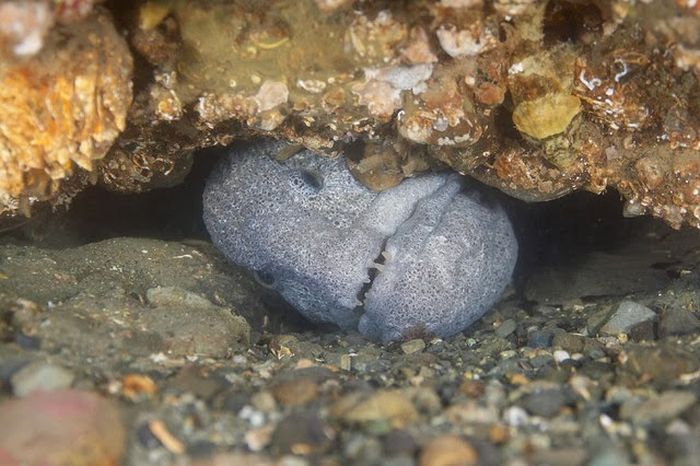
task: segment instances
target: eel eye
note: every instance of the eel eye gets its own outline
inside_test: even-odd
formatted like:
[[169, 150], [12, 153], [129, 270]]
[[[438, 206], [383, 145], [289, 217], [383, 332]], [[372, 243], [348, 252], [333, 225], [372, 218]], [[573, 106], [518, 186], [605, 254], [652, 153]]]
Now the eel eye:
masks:
[[302, 180], [305, 184], [307, 186], [316, 192], [320, 191], [323, 187], [323, 181], [322, 177], [318, 173], [308, 170], [302, 170], [300, 174]]
[[253, 274], [256, 281], [261, 285], [267, 288], [272, 288], [275, 282], [274, 277], [270, 273], [263, 271], [254, 271]]

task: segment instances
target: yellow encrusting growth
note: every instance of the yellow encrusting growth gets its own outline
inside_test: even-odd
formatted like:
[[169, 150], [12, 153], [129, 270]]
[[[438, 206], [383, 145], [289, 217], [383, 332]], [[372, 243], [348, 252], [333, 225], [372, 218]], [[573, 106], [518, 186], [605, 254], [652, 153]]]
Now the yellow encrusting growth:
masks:
[[544, 139], [557, 134], [563, 133], [577, 114], [581, 111], [581, 103], [579, 97], [558, 93], [546, 95], [537, 99], [523, 102], [516, 107], [512, 116], [514, 124], [519, 131], [535, 139]]

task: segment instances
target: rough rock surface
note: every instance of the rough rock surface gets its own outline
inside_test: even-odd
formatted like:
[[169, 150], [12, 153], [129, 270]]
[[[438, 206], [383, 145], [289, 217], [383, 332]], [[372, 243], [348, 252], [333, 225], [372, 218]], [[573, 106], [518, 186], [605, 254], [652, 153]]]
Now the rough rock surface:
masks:
[[447, 337], [459, 332], [476, 320], [497, 300], [510, 281], [517, 257], [517, 242], [508, 217], [496, 201], [479, 192], [475, 186], [466, 188], [458, 175], [428, 174], [407, 180], [388, 190], [376, 193], [359, 184], [347, 170], [342, 159], [323, 159], [310, 151], [301, 151], [281, 163], [273, 158], [290, 149], [286, 144], [268, 141], [254, 144], [229, 155], [213, 173], [204, 192], [204, 218], [215, 245], [236, 264], [250, 268], [308, 318], [314, 321], [334, 323], [345, 329], [356, 329], [375, 340], [389, 342], [420, 332]]
[[[10, 71], [25, 70], [27, 74], [8, 73], [3, 80], [4, 104], [16, 117], [6, 120], [4, 133], [17, 136], [4, 144], [16, 151], [3, 156], [8, 172], [0, 175], [4, 210], [28, 212], [25, 197], [40, 191], [55, 202], [65, 202], [92, 180], [113, 191], [138, 192], [179, 183], [191, 166], [193, 149], [228, 144], [237, 137], [270, 134], [331, 155], [345, 152], [349, 144], [356, 149], [351, 167], [357, 178], [374, 189], [386, 189], [407, 177], [441, 163], [474, 176], [516, 197], [536, 201], [549, 200], [583, 188], [597, 194], [612, 186], [627, 199], [626, 215], [652, 214], [675, 226], [700, 224], [700, 108], [700, 14], [694, 1], [611, 2], [550, 0], [545, 2], [500, 0], [377, 2], [300, 0], [294, 9], [279, 1], [249, 2], [226, 0], [195, 4], [182, 0], [109, 2], [137, 58], [134, 74], [135, 96], [125, 129], [130, 61], [122, 40], [103, 22], [90, 34], [104, 9], [88, 0], [19, 2], [2, 1], [0, 48], [11, 60]], [[111, 144], [112, 148], [94, 172], [89, 171]], [[51, 98], [59, 112], [44, 109], [45, 98]], [[55, 182], [73, 172], [70, 182]], [[66, 34], [75, 40], [55, 41]], [[79, 85], [56, 88], [65, 82]]]
[[[0, 54], [0, 193], [0, 212], [28, 214], [30, 202], [48, 198], [59, 204], [68, 202], [74, 194], [88, 184], [90, 171], [94, 182], [96, 172], [95, 161], [103, 157], [126, 126], [126, 119], [132, 96], [132, 57], [126, 43], [114, 26], [110, 15], [103, 11], [97, 11], [87, 18], [68, 24], [60, 23], [47, 32], [40, 45], [30, 57]], [[9, 9], [10, 2], [0, 4], [0, 16]], [[21, 19], [4, 18], [6, 26]], [[41, 2], [27, 2], [40, 9]], [[73, 181], [65, 180], [73, 175]]]
[[[336, 8], [311, 0], [299, 1], [296, 9], [285, 9], [283, 3], [271, 2], [263, 8], [240, 2], [218, 2], [197, 6], [173, 0], [158, 9], [155, 2], [145, 2], [136, 14], [140, 27], [130, 29], [131, 44], [156, 69], [156, 76], [136, 99], [134, 125], [118, 143], [119, 160], [133, 160], [157, 173], [164, 168], [162, 153], [177, 166], [191, 147], [228, 142], [236, 135], [271, 134], [332, 155], [344, 152], [348, 142], [361, 142], [352, 167], [356, 176], [373, 189], [385, 189], [406, 177], [441, 162], [525, 200], [548, 200], [582, 188], [597, 193], [613, 186], [628, 200], [627, 215], [653, 214], [676, 226], [699, 223], [700, 205], [698, 162], [699, 136], [700, 15], [692, 2], [592, 2], [424, 1], [405, 3], [339, 2]], [[166, 133], [183, 149], [153, 144]], [[153, 180], [133, 178], [132, 189], [161, 182], [154, 174]], [[188, 127], [198, 130], [197, 140]]]
[[[12, 314], [12, 321], [28, 340], [27, 344], [63, 351], [91, 351], [95, 360], [161, 353], [173, 358], [196, 357], [224, 357], [233, 350], [248, 345], [252, 330], [261, 331], [264, 325], [272, 325], [279, 320], [267, 307], [259, 286], [243, 271], [228, 267], [210, 246], [122, 238], [95, 243], [71, 249], [53, 250], [2, 245], [0, 292], [4, 312]], [[39, 332], [42, 338], [31, 343]]]

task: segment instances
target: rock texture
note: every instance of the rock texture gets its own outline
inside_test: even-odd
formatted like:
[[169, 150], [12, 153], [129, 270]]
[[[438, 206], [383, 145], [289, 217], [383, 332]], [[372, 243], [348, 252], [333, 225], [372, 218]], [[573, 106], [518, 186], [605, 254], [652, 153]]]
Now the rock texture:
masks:
[[[126, 43], [113, 24], [110, 15], [100, 10], [81, 21], [66, 23], [60, 21], [49, 31], [42, 31], [41, 41], [31, 47], [21, 43], [3, 54], [0, 63], [0, 203], [0, 212], [29, 212], [29, 204], [42, 199], [53, 199], [55, 203], [65, 203], [89, 181], [88, 173], [95, 177], [95, 162], [103, 157], [126, 125], [126, 118], [132, 96], [132, 58]], [[0, 17], [19, 27], [23, 17], [17, 7], [11, 10], [12, 2], [0, 4]], [[39, 9], [43, 3], [28, 2]], [[40, 21], [36, 14], [33, 20]]]
[[[16, 115], [4, 121], [6, 173], [0, 173], [0, 188], [5, 211], [26, 211], [36, 187], [55, 202], [65, 202], [89, 180], [121, 192], [139, 192], [181, 182], [190, 167], [192, 150], [259, 134], [273, 135], [335, 157], [352, 145], [352, 171], [364, 184], [381, 191], [433, 165], [445, 164], [524, 200], [546, 201], [582, 189], [598, 193], [611, 186], [627, 199], [626, 215], [654, 214], [675, 227], [700, 224], [700, 83], [700, 14], [694, 1], [612, 2], [550, 0], [545, 2], [493, 0], [392, 2], [388, 3], [302, 0], [291, 10], [282, 2], [247, 2], [227, 0], [195, 4], [181, 0], [130, 2], [113, 10], [136, 56], [134, 104], [123, 122], [129, 103], [130, 58], [121, 39], [103, 19], [103, 8], [90, 1], [43, 1], [25, 7], [21, 2], [2, 1], [0, 44], [13, 63], [3, 73], [4, 115]], [[93, 160], [101, 159], [111, 144], [111, 150], [93, 172]], [[55, 183], [72, 172], [73, 181]], [[73, 39], [58, 42], [65, 34]]]

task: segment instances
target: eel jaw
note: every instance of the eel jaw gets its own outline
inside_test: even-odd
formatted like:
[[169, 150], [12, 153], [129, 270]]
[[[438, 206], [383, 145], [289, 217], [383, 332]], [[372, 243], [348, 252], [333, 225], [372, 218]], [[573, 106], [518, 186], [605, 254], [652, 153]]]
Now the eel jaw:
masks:
[[[400, 322], [392, 324], [384, 321], [381, 325], [376, 319], [386, 312], [391, 313], [391, 309], [377, 309], [377, 294], [391, 287], [394, 279], [400, 279], [396, 274], [402, 275], [401, 271], [407, 265], [403, 262], [406, 254], [413, 254], [402, 247], [407, 235], [420, 242], [429, 240], [436, 225], [441, 223], [441, 219], [449, 210], [464, 188], [462, 177], [456, 174], [445, 177], [443, 182], [434, 191], [427, 193], [416, 201], [410, 214], [397, 226], [395, 231], [385, 237], [381, 245], [380, 252], [367, 268], [367, 279], [358, 293], [357, 302], [362, 305], [353, 309], [354, 315], [359, 315], [358, 330], [372, 340], [386, 342], [402, 338], [405, 333], [405, 323]], [[438, 216], [437, 223], [431, 228], [425, 229], [426, 225], [422, 219], [428, 210]], [[432, 330], [420, 322], [415, 322], [414, 330], [429, 334]], [[378, 291], [375, 286], [379, 280], [381, 284]], [[368, 313], [368, 298], [370, 307], [375, 309]]]
[[[404, 225], [412, 219], [418, 207], [422, 201], [432, 196], [446, 186], [453, 179], [457, 178], [462, 179], [457, 175], [445, 177], [444, 181], [431, 192], [427, 193], [416, 201], [412, 208], [411, 212], [396, 228], [392, 233], [384, 237], [380, 246], [380, 251], [372, 261], [370, 261], [367, 267], [367, 277], [363, 282], [361, 287], [357, 293], [355, 304], [356, 304], [352, 311], [357, 315], [362, 316], [365, 310], [364, 308], [368, 293], [374, 284], [375, 280], [384, 270], [393, 258], [392, 254], [387, 248], [388, 243]], [[450, 203], [440, 206], [443, 212], [448, 209]]]

